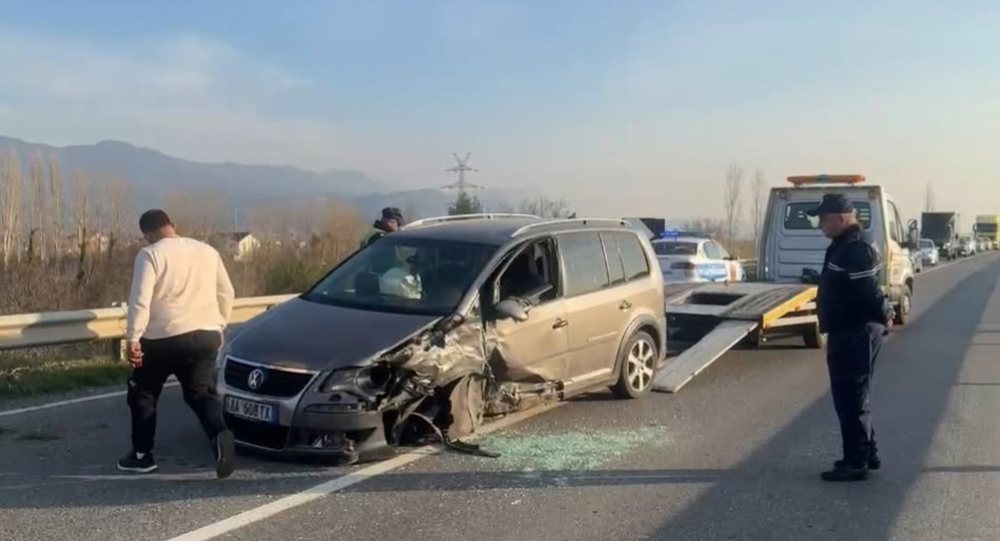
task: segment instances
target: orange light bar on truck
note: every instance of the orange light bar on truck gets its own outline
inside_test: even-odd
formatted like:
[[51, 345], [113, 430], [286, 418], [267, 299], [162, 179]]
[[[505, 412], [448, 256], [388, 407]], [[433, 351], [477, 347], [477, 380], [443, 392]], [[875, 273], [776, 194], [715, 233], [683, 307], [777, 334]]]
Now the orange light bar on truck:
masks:
[[791, 176], [787, 178], [788, 182], [796, 186], [815, 184], [847, 184], [852, 185], [862, 183], [866, 180], [863, 175], [837, 175], [819, 174], [821, 175], [797, 176]]

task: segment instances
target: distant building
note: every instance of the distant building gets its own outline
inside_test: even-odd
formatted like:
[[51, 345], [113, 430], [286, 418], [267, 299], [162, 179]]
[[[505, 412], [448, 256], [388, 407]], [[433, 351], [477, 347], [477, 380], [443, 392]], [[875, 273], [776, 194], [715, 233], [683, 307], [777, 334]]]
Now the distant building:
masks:
[[210, 237], [210, 243], [224, 253], [232, 257], [235, 261], [240, 261], [251, 258], [253, 253], [261, 247], [261, 241], [249, 232], [228, 232], [215, 234]]

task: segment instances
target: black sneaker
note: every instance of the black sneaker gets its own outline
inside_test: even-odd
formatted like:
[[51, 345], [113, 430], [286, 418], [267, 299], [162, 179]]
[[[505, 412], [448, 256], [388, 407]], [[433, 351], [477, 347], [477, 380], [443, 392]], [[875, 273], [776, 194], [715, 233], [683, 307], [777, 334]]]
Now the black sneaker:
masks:
[[222, 432], [216, 437], [215, 442], [216, 471], [218, 479], [225, 479], [232, 475], [235, 469], [235, 440], [234, 435], [231, 431], [227, 430]]
[[830, 482], [850, 482], [863, 481], [868, 478], [868, 469], [865, 467], [854, 467], [844, 463], [836, 465], [834, 469], [821, 474], [822, 480]]
[[[872, 471], [879, 470], [882, 464], [880, 459], [877, 455], [873, 455], [868, 458], [867, 464], [867, 468]], [[841, 468], [847, 465], [846, 461], [842, 460], [837, 460], [834, 464], [834, 468]]]
[[144, 453], [140, 459], [135, 452], [130, 452], [117, 462], [117, 466], [119, 470], [135, 473], [141, 473], [146, 474], [154, 472], [159, 469], [151, 453]]

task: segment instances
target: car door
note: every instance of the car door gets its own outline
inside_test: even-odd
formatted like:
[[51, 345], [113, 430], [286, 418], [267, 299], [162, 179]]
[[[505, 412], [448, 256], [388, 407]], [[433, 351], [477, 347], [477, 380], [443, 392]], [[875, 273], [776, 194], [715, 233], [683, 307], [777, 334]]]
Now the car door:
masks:
[[493, 319], [487, 327], [497, 348], [495, 358], [491, 360], [491, 365], [498, 380], [519, 382], [564, 381], [569, 377], [567, 370], [568, 326], [566, 301], [563, 297], [558, 262], [554, 244], [550, 238], [523, 247], [498, 274], [490, 291], [491, 301], [495, 304], [505, 299], [500, 298], [504, 279], [517, 269], [518, 257], [533, 257], [527, 251], [538, 249], [539, 257], [546, 258], [548, 270], [544, 279], [554, 281], [552, 292], [539, 300], [529, 308], [527, 320], [522, 322], [506, 319]]
[[[622, 300], [610, 285], [608, 262], [600, 235], [596, 232], [573, 232], [557, 236], [563, 279], [567, 313], [569, 346], [568, 357], [568, 369], [570, 377], [567, 386], [587, 386], [593, 382], [609, 379], [613, 368], [609, 362], [617, 353]], [[615, 261], [616, 275], [621, 262]]]
[[895, 203], [887, 197], [888, 231], [887, 253], [885, 257], [885, 279], [896, 300], [905, 292], [902, 291], [907, 275], [912, 276], [913, 270], [908, 251], [904, 245], [904, 239], [902, 225]]

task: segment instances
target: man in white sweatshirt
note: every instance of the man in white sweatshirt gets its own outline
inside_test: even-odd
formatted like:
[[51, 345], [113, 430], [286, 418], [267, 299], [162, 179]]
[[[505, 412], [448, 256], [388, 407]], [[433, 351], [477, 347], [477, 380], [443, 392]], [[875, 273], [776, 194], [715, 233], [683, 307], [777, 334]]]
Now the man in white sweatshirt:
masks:
[[132, 419], [132, 450], [117, 463], [120, 470], [149, 474], [158, 468], [152, 453], [155, 437], [157, 402], [166, 379], [173, 374], [181, 384], [185, 401], [194, 412], [212, 443], [218, 478], [229, 477], [235, 468], [234, 435], [225, 427], [221, 403], [215, 391], [214, 372], [215, 357], [222, 344], [222, 332], [230, 318], [234, 297], [234, 290], [219, 253], [207, 244], [179, 236], [173, 223], [163, 210], [149, 210], [140, 217], [139, 226], [149, 246], [142, 248], [136, 257], [128, 306], [126, 339], [133, 368], [128, 384], [127, 397]]

